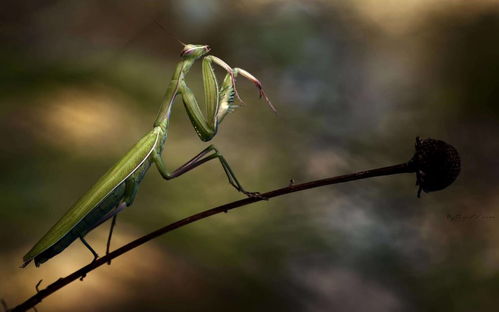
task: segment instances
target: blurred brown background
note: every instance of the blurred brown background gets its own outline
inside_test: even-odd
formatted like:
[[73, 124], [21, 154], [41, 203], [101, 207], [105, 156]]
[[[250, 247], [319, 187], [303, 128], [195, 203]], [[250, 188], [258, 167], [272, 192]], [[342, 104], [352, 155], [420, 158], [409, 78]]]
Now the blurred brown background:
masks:
[[[273, 1], [269, 0], [97, 1], [2, 1], [0, 13], [0, 161], [2, 168], [0, 182], [0, 295], [12, 306], [34, 293], [35, 282], [44, 278], [43, 286], [91, 261], [91, 254], [78, 242], [39, 268], [18, 269], [23, 255], [95, 180], [151, 127], [182, 47], [176, 40], [211, 45], [213, 54], [258, 76], [279, 112], [276, 117], [258, 98], [253, 86], [240, 78], [239, 90], [246, 105], [227, 117], [213, 142], [223, 152], [246, 189], [260, 191], [285, 186], [291, 178], [299, 182], [403, 162], [412, 156], [415, 136], [440, 138], [456, 146], [462, 157], [462, 172], [456, 183], [444, 191], [416, 197], [415, 176], [407, 175], [381, 178], [301, 192], [220, 215], [175, 231], [122, 257], [51, 296], [37, 307], [43, 311], [496, 311], [499, 301], [499, 198], [495, 183], [498, 172], [499, 8], [498, 1], [432, 0]], [[164, 182], [153, 167], [142, 185], [134, 205], [120, 214], [112, 246], [117, 246], [168, 223], [210, 207], [241, 198], [228, 184], [219, 165], [213, 162], [171, 182]], [[176, 105], [164, 156], [171, 169], [181, 164], [207, 145], [198, 140], [180, 103]], [[108, 223], [89, 234], [87, 240], [103, 255]], [[199, 65], [187, 79], [202, 103], [202, 85]]]

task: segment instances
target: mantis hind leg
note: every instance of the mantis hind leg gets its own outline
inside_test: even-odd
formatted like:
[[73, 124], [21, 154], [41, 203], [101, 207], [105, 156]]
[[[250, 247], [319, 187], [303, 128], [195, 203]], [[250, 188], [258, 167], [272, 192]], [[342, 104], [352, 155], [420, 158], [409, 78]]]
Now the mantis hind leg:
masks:
[[[108, 255], [110, 250], [111, 242], [113, 231], [115, 226], [118, 213], [122, 211], [125, 207], [130, 206], [133, 202], [135, 198], [136, 194], [138, 190], [138, 184], [136, 181], [134, 175], [125, 181], [125, 193], [123, 199], [112, 213], [112, 219], [107, 241], [106, 244], [106, 255]], [[110, 265], [111, 263], [111, 259], [106, 262]]]
[[168, 180], [175, 178], [213, 159], [218, 159], [222, 166], [230, 184], [239, 191], [250, 197], [259, 196], [259, 192], [249, 192], [245, 190], [239, 182], [235, 175], [233, 171], [230, 167], [228, 163], [221, 153], [212, 145], [210, 145], [205, 149], [186, 163], [170, 173], [167, 170], [162, 158], [158, 153], [154, 153], [153, 156], [154, 161], [162, 177]]
[[95, 251], [86, 241], [83, 237], [84, 236], [81, 236], [79, 237], [81, 241], [87, 249], [89, 249], [92, 253], [94, 257], [93, 261], [94, 261], [99, 257], [97, 253]]
[[[111, 223], [110, 230], [108, 235], [108, 239], [106, 243], [106, 255], [108, 255], [110, 250], [111, 241], [112, 235], [116, 222], [117, 214], [113, 216]], [[107, 262], [108, 266], [109, 265], [111, 264], [111, 260], [109, 259]]]

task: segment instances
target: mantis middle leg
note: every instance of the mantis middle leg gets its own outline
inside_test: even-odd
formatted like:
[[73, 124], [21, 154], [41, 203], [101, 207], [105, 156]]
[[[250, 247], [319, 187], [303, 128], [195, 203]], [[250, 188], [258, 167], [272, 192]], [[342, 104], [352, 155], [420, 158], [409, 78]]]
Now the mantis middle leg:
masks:
[[167, 180], [170, 180], [179, 176], [213, 159], [218, 159], [220, 162], [225, 172], [229, 182], [238, 191], [243, 193], [248, 196], [258, 196], [259, 192], [249, 192], [244, 189], [234, 174], [228, 163], [220, 152], [212, 144], [190, 160], [172, 172], [168, 172], [161, 156], [159, 153], [154, 153], [153, 158], [154, 162], [163, 178]]

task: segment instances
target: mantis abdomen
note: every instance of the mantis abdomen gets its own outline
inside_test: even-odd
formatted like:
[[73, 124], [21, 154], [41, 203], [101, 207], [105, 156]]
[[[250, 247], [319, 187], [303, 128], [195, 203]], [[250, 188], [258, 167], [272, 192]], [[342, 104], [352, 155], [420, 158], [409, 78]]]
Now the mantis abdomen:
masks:
[[[100, 204], [79, 222], [65, 235], [58, 241], [40, 254], [35, 257], [34, 260], [36, 266], [43, 263], [64, 250], [66, 248], [75, 240], [86, 235], [87, 233], [100, 224], [105, 221], [104, 217], [112, 212], [118, 205], [125, 192], [125, 183], [122, 183]], [[108, 216], [112, 218], [112, 215]]]
[[72, 243], [76, 238], [81, 238], [91, 230], [114, 215], [126, 205], [131, 205], [137, 189], [145, 173], [152, 163], [150, 156], [158, 143], [159, 129], [155, 128], [147, 134], [119, 161], [94, 184], [87, 193], [82, 196], [73, 206], [40, 240], [23, 258], [25, 265], [34, 259], [37, 266], [59, 253]]

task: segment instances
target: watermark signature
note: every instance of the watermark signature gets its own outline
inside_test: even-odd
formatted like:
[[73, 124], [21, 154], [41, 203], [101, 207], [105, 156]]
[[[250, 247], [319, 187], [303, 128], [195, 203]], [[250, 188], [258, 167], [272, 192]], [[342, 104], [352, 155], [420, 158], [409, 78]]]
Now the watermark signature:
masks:
[[467, 214], [453, 213], [455, 214], [448, 213], [446, 216], [447, 220], [451, 222], [465, 222], [486, 221], [494, 221], [498, 218], [494, 215], [481, 214], [477, 213]]

